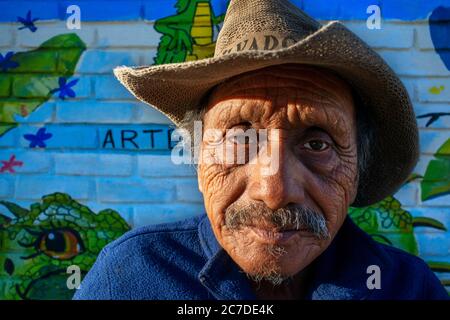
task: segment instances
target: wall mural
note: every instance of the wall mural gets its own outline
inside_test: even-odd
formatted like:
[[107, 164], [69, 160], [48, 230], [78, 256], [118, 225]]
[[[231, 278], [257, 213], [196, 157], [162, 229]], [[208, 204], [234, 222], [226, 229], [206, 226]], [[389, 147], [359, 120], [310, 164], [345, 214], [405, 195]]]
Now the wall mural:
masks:
[[[394, 197], [390, 196], [376, 204], [362, 208], [350, 208], [349, 215], [355, 223], [375, 240], [381, 243], [394, 246], [414, 255], [419, 255], [419, 247], [414, 232], [415, 228], [422, 227], [432, 228], [446, 232], [446, 228], [442, 223], [435, 219], [427, 217], [414, 217], [407, 211], [403, 209], [401, 203]], [[434, 261], [426, 261], [430, 268], [435, 272], [443, 273], [450, 272], [450, 263]], [[441, 280], [442, 285], [450, 285], [450, 278]]]
[[450, 192], [450, 139], [448, 139], [437, 151], [434, 156], [434, 159], [430, 161], [426, 170], [425, 174], [422, 178], [421, 183], [421, 200], [424, 201], [449, 194]]
[[[447, 69], [450, 70], [450, 52], [447, 50], [449, 46], [450, 42], [450, 27], [448, 22], [450, 19], [450, 7], [440, 6], [433, 10], [429, 18], [429, 25], [431, 38], [435, 49], [438, 54], [441, 58]], [[447, 23], [444, 22], [447, 21]]]
[[82, 274], [87, 273], [102, 248], [108, 243], [117, 238], [131, 228], [115, 210], [103, 210], [96, 214], [87, 207], [72, 199], [68, 194], [56, 193], [42, 197], [42, 203], [32, 204], [28, 210], [13, 203], [5, 201], [0, 201], [0, 205], [4, 206], [15, 218], [0, 214], [0, 270], [0, 283], [2, 287], [2, 299], [71, 299], [74, 290], [69, 290], [66, 285], [67, 277], [66, 268], [71, 265], [79, 266]]
[[0, 74], [0, 91], [9, 97], [7, 100], [0, 101], [0, 136], [9, 130], [17, 126], [15, 119], [16, 114], [27, 116], [34, 111], [42, 104], [50, 98], [54, 93], [58, 92], [61, 99], [67, 96], [74, 97], [76, 93], [71, 89], [76, 83], [76, 79], [66, 83], [66, 79], [73, 75], [75, 68], [80, 57], [86, 47], [83, 41], [75, 34], [63, 34], [54, 37], [41, 44], [38, 49], [26, 52], [13, 53], [8, 51], [4, 56], [0, 56], [0, 67], [2, 70]]
[[[66, 268], [71, 265], [79, 265], [84, 275], [89, 270], [103, 246], [119, 237], [131, 228], [120, 209], [104, 209], [97, 213], [68, 193], [57, 192], [50, 194], [41, 194], [41, 201], [31, 204], [28, 209], [12, 201], [0, 200], [0, 299], [70, 299], [74, 292], [66, 287]], [[16, 52], [0, 49], [0, 143], [23, 125], [17, 118], [27, 118], [48, 101], [74, 101], [80, 86], [80, 76], [73, 77], [87, 48], [86, 43], [75, 33], [68, 32], [51, 37], [33, 50]], [[200, 0], [177, 0], [172, 6], [173, 12], [164, 16], [156, 16], [152, 27], [159, 36], [154, 64], [181, 62], [205, 58], [213, 56], [216, 37], [224, 18], [224, 13], [216, 9], [212, 1]], [[421, 251], [416, 232], [420, 227], [443, 233], [448, 232], [444, 223], [432, 217], [416, 217], [393, 195], [378, 203], [364, 208], [351, 208], [348, 215], [377, 241], [400, 248], [414, 255], [419, 255]], [[125, 128], [101, 128], [100, 144], [97, 148], [124, 152], [150, 150], [157, 148], [170, 150], [173, 146], [170, 140], [171, 128], [166, 125], [152, 125]], [[413, 174], [407, 183], [420, 183], [420, 200], [424, 203], [450, 194], [450, 138], [435, 151], [423, 174]], [[450, 20], [450, 8], [439, 6], [429, 14], [429, 28], [431, 39], [436, 51], [446, 68], [450, 72], [450, 24], [441, 22]], [[59, 135], [44, 125], [37, 127], [28, 127], [24, 123], [24, 130], [19, 131], [24, 148], [46, 152], [49, 143]], [[17, 8], [16, 32], [27, 32], [31, 38], [46, 27], [32, 10]], [[0, 176], [17, 174], [26, 164], [27, 158], [20, 158], [15, 149], [0, 159]], [[450, 263], [439, 260], [426, 260], [430, 267], [439, 274], [443, 284], [450, 287]], [[450, 115], [450, 112], [430, 112], [417, 115], [419, 121], [426, 121], [425, 126], [431, 128], [439, 121]], [[430, 94], [438, 96], [448, 90], [445, 85], [434, 85], [428, 89]], [[226, 7], [228, 1], [222, 1]]]
[[189, 61], [211, 57], [214, 55], [215, 41], [214, 35], [218, 33], [219, 29], [219, 25], [223, 22], [224, 14], [216, 16], [209, 1], [201, 0], [178, 0], [175, 5], [177, 9], [177, 14], [172, 16], [166, 17], [156, 20], [154, 26], [155, 30], [163, 35], [159, 43], [157, 55], [155, 58], [155, 64], [160, 64]]

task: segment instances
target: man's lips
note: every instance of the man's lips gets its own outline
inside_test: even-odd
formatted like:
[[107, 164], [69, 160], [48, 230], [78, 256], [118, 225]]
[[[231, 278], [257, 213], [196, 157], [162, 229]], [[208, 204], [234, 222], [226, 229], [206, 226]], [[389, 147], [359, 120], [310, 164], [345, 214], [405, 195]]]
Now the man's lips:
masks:
[[286, 243], [292, 239], [296, 235], [301, 233], [304, 234], [310, 233], [305, 230], [283, 230], [269, 229], [256, 226], [249, 226], [249, 228], [254, 235], [262, 242], [278, 244]]

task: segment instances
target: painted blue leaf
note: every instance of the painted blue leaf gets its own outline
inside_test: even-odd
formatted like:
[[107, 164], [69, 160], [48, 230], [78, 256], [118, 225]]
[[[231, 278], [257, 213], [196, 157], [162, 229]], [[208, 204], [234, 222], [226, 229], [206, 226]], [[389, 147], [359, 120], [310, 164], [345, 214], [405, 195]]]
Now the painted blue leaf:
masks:
[[75, 85], [79, 80], [80, 79], [75, 79], [73, 80], [68, 83], [67, 82], [67, 87], [71, 87]]
[[36, 135], [30, 134], [25, 134], [24, 137], [25, 139], [30, 141], [34, 140], [35, 136]]
[[66, 93], [69, 97], [73, 97], [71, 98], [75, 97], [75, 93], [72, 89], [68, 88], [66, 89]]
[[59, 77], [58, 82], [60, 87], [64, 87], [66, 83], [66, 78], [63, 77]]

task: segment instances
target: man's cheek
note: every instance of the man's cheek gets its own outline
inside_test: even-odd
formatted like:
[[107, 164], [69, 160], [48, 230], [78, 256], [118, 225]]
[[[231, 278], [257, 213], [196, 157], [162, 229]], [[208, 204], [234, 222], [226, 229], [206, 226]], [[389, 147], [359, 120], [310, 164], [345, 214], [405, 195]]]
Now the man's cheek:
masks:
[[211, 203], [216, 213], [223, 212], [234, 202], [245, 193], [246, 183], [245, 177], [240, 173], [236, 171], [211, 170], [206, 178], [206, 182], [204, 185], [204, 192], [205, 202]]
[[199, 171], [199, 175], [201, 176], [201, 182], [205, 204], [211, 203], [213, 197], [217, 194], [217, 190], [219, 190], [223, 179], [219, 176], [221, 172], [214, 170], [214, 166], [210, 165], [203, 165]]
[[326, 184], [330, 190], [328, 191], [331, 196], [335, 199], [336, 203], [341, 205], [341, 208], [347, 208], [350, 204], [353, 194], [355, 194], [357, 189], [357, 184], [355, 181], [357, 176], [356, 161], [349, 160], [345, 162], [341, 162], [339, 166], [334, 170], [333, 174], [328, 177]]
[[358, 187], [357, 182], [358, 175], [356, 151], [346, 156], [341, 158], [340, 164], [335, 173], [336, 182], [341, 188], [345, 192], [343, 200], [347, 201], [346, 205], [350, 205], [353, 199], [353, 193], [356, 197], [356, 192]]
[[220, 172], [210, 170], [206, 173], [209, 174], [203, 177], [203, 196], [205, 208], [214, 228], [220, 228], [224, 223], [224, 213], [228, 205], [228, 201], [229, 196], [226, 192], [230, 189], [226, 187], [225, 178]]
[[346, 216], [348, 205], [347, 201], [348, 197], [348, 191], [349, 185], [345, 186], [342, 181], [333, 179], [329, 179], [328, 183], [324, 184], [324, 187], [321, 192], [314, 194], [314, 200], [319, 206], [326, 219], [327, 227], [331, 234], [335, 234], [339, 228], [342, 224]]

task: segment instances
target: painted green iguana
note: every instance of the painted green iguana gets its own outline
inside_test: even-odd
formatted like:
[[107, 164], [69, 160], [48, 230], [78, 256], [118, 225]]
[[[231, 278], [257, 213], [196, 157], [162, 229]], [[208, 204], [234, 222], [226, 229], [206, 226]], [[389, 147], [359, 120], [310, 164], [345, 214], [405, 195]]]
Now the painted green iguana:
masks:
[[32, 204], [29, 210], [10, 202], [1, 201], [0, 204], [12, 214], [12, 218], [7, 215], [5, 211], [0, 216], [0, 299], [69, 299], [74, 295], [74, 290], [69, 290], [66, 283], [69, 276], [66, 272], [68, 266], [77, 265], [84, 276], [95, 261], [101, 249], [108, 243], [117, 238], [131, 228], [117, 212], [109, 209], [103, 210], [96, 214], [87, 207], [79, 203], [66, 194], [60, 193], [55, 193], [42, 198], [42, 203]]
[[175, 5], [178, 14], [156, 20], [154, 27], [156, 31], [163, 34], [160, 41], [155, 59], [155, 64], [162, 64], [188, 61], [206, 58], [213, 56], [215, 47], [214, 30], [218, 31], [219, 26], [223, 21], [225, 14], [216, 16], [213, 11], [209, 0], [178, 0]]

